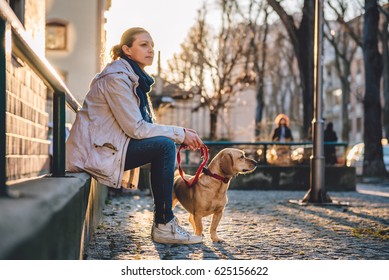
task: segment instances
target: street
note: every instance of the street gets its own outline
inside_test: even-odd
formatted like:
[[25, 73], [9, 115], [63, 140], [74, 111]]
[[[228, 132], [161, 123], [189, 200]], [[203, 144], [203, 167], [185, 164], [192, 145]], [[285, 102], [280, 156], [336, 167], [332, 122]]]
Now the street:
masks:
[[[221, 243], [214, 243], [210, 240], [209, 231], [210, 217], [203, 219], [205, 233], [202, 244], [190, 245], [167, 245], [154, 243], [150, 236], [152, 221], [152, 198], [147, 192], [137, 191], [119, 196], [110, 197], [103, 213], [103, 217], [85, 254], [84, 259], [157, 260], [163, 259], [202, 260], [220, 259], [233, 260], [250, 260], [254, 259], [271, 260], [385, 260], [389, 260], [389, 185], [358, 184], [356, 192], [334, 192], [328, 193], [333, 200], [349, 204], [348, 206], [298, 205], [290, 203], [289, 200], [301, 200], [306, 192], [298, 191], [250, 191], [228, 190], [229, 201], [218, 229], [218, 235], [225, 240]], [[174, 211], [186, 229], [191, 229], [186, 212], [179, 204]]]

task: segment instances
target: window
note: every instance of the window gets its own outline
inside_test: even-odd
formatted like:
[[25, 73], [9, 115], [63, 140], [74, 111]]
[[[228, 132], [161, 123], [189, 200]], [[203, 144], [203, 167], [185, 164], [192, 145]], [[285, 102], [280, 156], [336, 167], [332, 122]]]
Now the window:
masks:
[[331, 77], [332, 74], [331, 69], [331, 65], [326, 65], [327, 76], [330, 77]]
[[333, 98], [334, 102], [333, 105], [340, 105], [342, 102], [342, 90], [340, 89], [336, 89], [332, 91]]
[[359, 73], [360, 75], [362, 71], [361, 68], [361, 63], [362, 62], [358, 61], [357, 66], [357, 76]]
[[362, 118], [361, 117], [357, 117], [357, 125], [355, 126], [357, 126], [356, 130], [359, 132], [363, 131], [362, 130]]
[[25, 1], [23, 0], [10, 0], [8, 1], [10, 6], [16, 15], [19, 19], [22, 24], [24, 25], [24, 7]]
[[61, 20], [51, 20], [46, 23], [46, 49], [49, 50], [66, 50], [67, 46], [67, 23]]

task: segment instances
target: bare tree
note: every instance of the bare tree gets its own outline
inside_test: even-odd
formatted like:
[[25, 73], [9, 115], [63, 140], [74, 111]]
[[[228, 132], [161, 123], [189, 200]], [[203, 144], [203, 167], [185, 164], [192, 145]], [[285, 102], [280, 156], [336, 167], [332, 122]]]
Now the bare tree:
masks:
[[272, 0], [267, 0], [268, 4], [273, 8], [280, 18], [284, 25], [294, 49], [295, 55], [297, 59], [303, 96], [303, 135], [306, 135], [311, 124], [313, 116], [313, 80], [314, 82], [313, 73], [313, 40], [314, 12], [314, 1], [308, 0], [304, 0], [304, 4], [302, 10], [302, 17], [299, 25], [297, 25], [297, 20], [291, 15], [289, 15], [281, 5], [282, 1]]
[[363, 176], [382, 176], [386, 174], [385, 166], [383, 162], [383, 154], [381, 141], [382, 135], [382, 129], [380, 95], [380, 83], [382, 71], [382, 57], [378, 49], [378, 33], [379, 13], [377, 0], [365, 0], [364, 30], [363, 37], [363, 44], [365, 71], [365, 81], [364, 114], [364, 139], [365, 147], [363, 167]]
[[199, 12], [196, 24], [190, 31], [186, 40], [181, 47], [181, 53], [175, 56], [174, 60], [169, 65], [173, 79], [182, 83], [182, 87], [195, 87], [199, 90], [194, 93], [201, 94], [201, 102], [198, 106], [207, 106], [210, 114], [210, 132], [209, 139], [213, 140], [217, 139], [217, 126], [220, 110], [226, 106], [230, 101], [232, 96], [236, 93], [240, 86], [239, 77], [235, 71], [241, 67], [244, 50], [246, 35], [246, 30], [244, 25], [236, 21], [236, 7], [233, 0], [221, 0], [218, 4], [220, 5], [221, 17], [220, 29], [215, 31], [211, 27], [207, 22], [207, 8], [205, 4]]
[[247, 28], [247, 32], [249, 37], [249, 40], [245, 55], [245, 70], [241, 77], [241, 82], [251, 84], [255, 83], [257, 88], [256, 100], [257, 102], [255, 116], [255, 137], [259, 141], [262, 128], [261, 127], [265, 103], [264, 102], [264, 89], [265, 67], [267, 56], [267, 41], [269, 26], [268, 22], [269, 10], [265, 1], [259, 0], [249, 0], [247, 10], [243, 9], [239, 1], [234, 0], [238, 12], [243, 19]]
[[[385, 47], [385, 37], [387, 39], [387, 27], [386, 23], [387, 18], [383, 22], [383, 27], [381, 35], [383, 55], [380, 54], [378, 49], [379, 27], [379, 8], [385, 16], [385, 11], [379, 5], [378, 0], [364, 0], [364, 7], [365, 10], [363, 28], [363, 36], [359, 36], [355, 31], [350, 24], [345, 21], [343, 17], [338, 17], [337, 21], [345, 27], [350, 36], [354, 39], [357, 44], [363, 48], [364, 55], [365, 77], [365, 94], [363, 99], [364, 107], [364, 138], [365, 150], [363, 174], [366, 176], [382, 176], [386, 173], [383, 161], [383, 156], [381, 140], [382, 136], [382, 120], [385, 127], [389, 128], [389, 117], [386, 116], [389, 112], [389, 95], [387, 91], [389, 87], [386, 83], [389, 79], [386, 79], [384, 74], [384, 95], [385, 99], [384, 116], [382, 117], [382, 111], [380, 101], [380, 82], [383, 69], [389, 70], [387, 66], [389, 62], [387, 49], [387, 40]], [[360, 1], [356, 1], [361, 6]]]
[[287, 36], [283, 30], [280, 30], [278, 25], [274, 24], [271, 28], [269, 35], [271, 34], [272, 41], [268, 43], [273, 46], [268, 51], [268, 56], [266, 62], [266, 76], [267, 82], [271, 84], [268, 94], [272, 100], [268, 105], [276, 108], [271, 115], [275, 116], [280, 113], [285, 113], [290, 116], [291, 121], [301, 123], [301, 119], [299, 108], [298, 109], [299, 103], [293, 101], [298, 100], [299, 89], [298, 91], [299, 84], [297, 79], [295, 57], [293, 49]]
[[[326, 27], [324, 34], [325, 37], [335, 50], [335, 67], [341, 83], [342, 93], [342, 140], [348, 142], [349, 140], [349, 120], [348, 107], [350, 103], [350, 96], [351, 88], [349, 79], [351, 75], [351, 65], [358, 46], [357, 42], [353, 39], [347, 31], [344, 24], [340, 24], [335, 22], [330, 22], [325, 20]], [[337, 17], [344, 19], [348, 9], [349, 1], [341, 0], [337, 0], [337, 8], [333, 3], [333, 1], [327, 1], [328, 5], [337, 16]], [[360, 23], [360, 17], [358, 17], [351, 23], [355, 34], [358, 34]], [[361, 34], [357, 37], [360, 38]], [[333, 25], [337, 26], [330, 26]]]

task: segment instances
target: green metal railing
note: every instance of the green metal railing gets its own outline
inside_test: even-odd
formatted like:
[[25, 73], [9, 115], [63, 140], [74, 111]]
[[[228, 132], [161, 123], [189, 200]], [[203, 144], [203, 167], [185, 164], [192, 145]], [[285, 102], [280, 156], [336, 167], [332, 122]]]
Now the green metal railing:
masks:
[[[53, 99], [53, 154], [52, 177], [65, 177], [65, 105], [75, 112], [76, 112], [82, 107], [73, 96], [58, 74], [46, 59], [35, 51], [29, 42], [28, 36], [22, 24], [8, 4], [5, 0], [0, 0], [0, 97], [0, 195], [7, 195], [8, 191], [6, 183], [6, 69], [7, 55], [6, 45], [12, 43], [12, 52], [21, 59], [42, 79], [46, 86], [54, 92]], [[11, 30], [11, 36], [7, 36], [7, 30]], [[10, 38], [12, 42], [7, 42]]]
[[[223, 148], [229, 147], [238, 148], [243, 146], [247, 146], [252, 147], [256, 149], [262, 148], [262, 161], [259, 163], [262, 165], [268, 165], [267, 159], [266, 155], [269, 147], [278, 146], [301, 147], [308, 148], [312, 148], [313, 142], [278, 142], [266, 141], [250, 142], [228, 141], [204, 141], [204, 144], [211, 149], [213, 147], [225, 147]], [[346, 160], [348, 144], [347, 142], [324, 142], [324, 145], [332, 145], [336, 147], [344, 147], [344, 155], [343, 153], [345, 164]], [[190, 151], [186, 149], [185, 163], [187, 164], [189, 161], [189, 155]]]

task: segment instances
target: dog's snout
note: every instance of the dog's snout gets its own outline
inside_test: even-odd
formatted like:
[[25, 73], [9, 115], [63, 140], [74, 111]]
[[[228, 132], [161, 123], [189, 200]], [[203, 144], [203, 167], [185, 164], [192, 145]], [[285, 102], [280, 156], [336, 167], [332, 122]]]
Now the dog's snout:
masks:
[[251, 164], [255, 167], [257, 167], [259, 163], [260, 162], [255, 161], [257, 160], [251, 159], [250, 158]]

